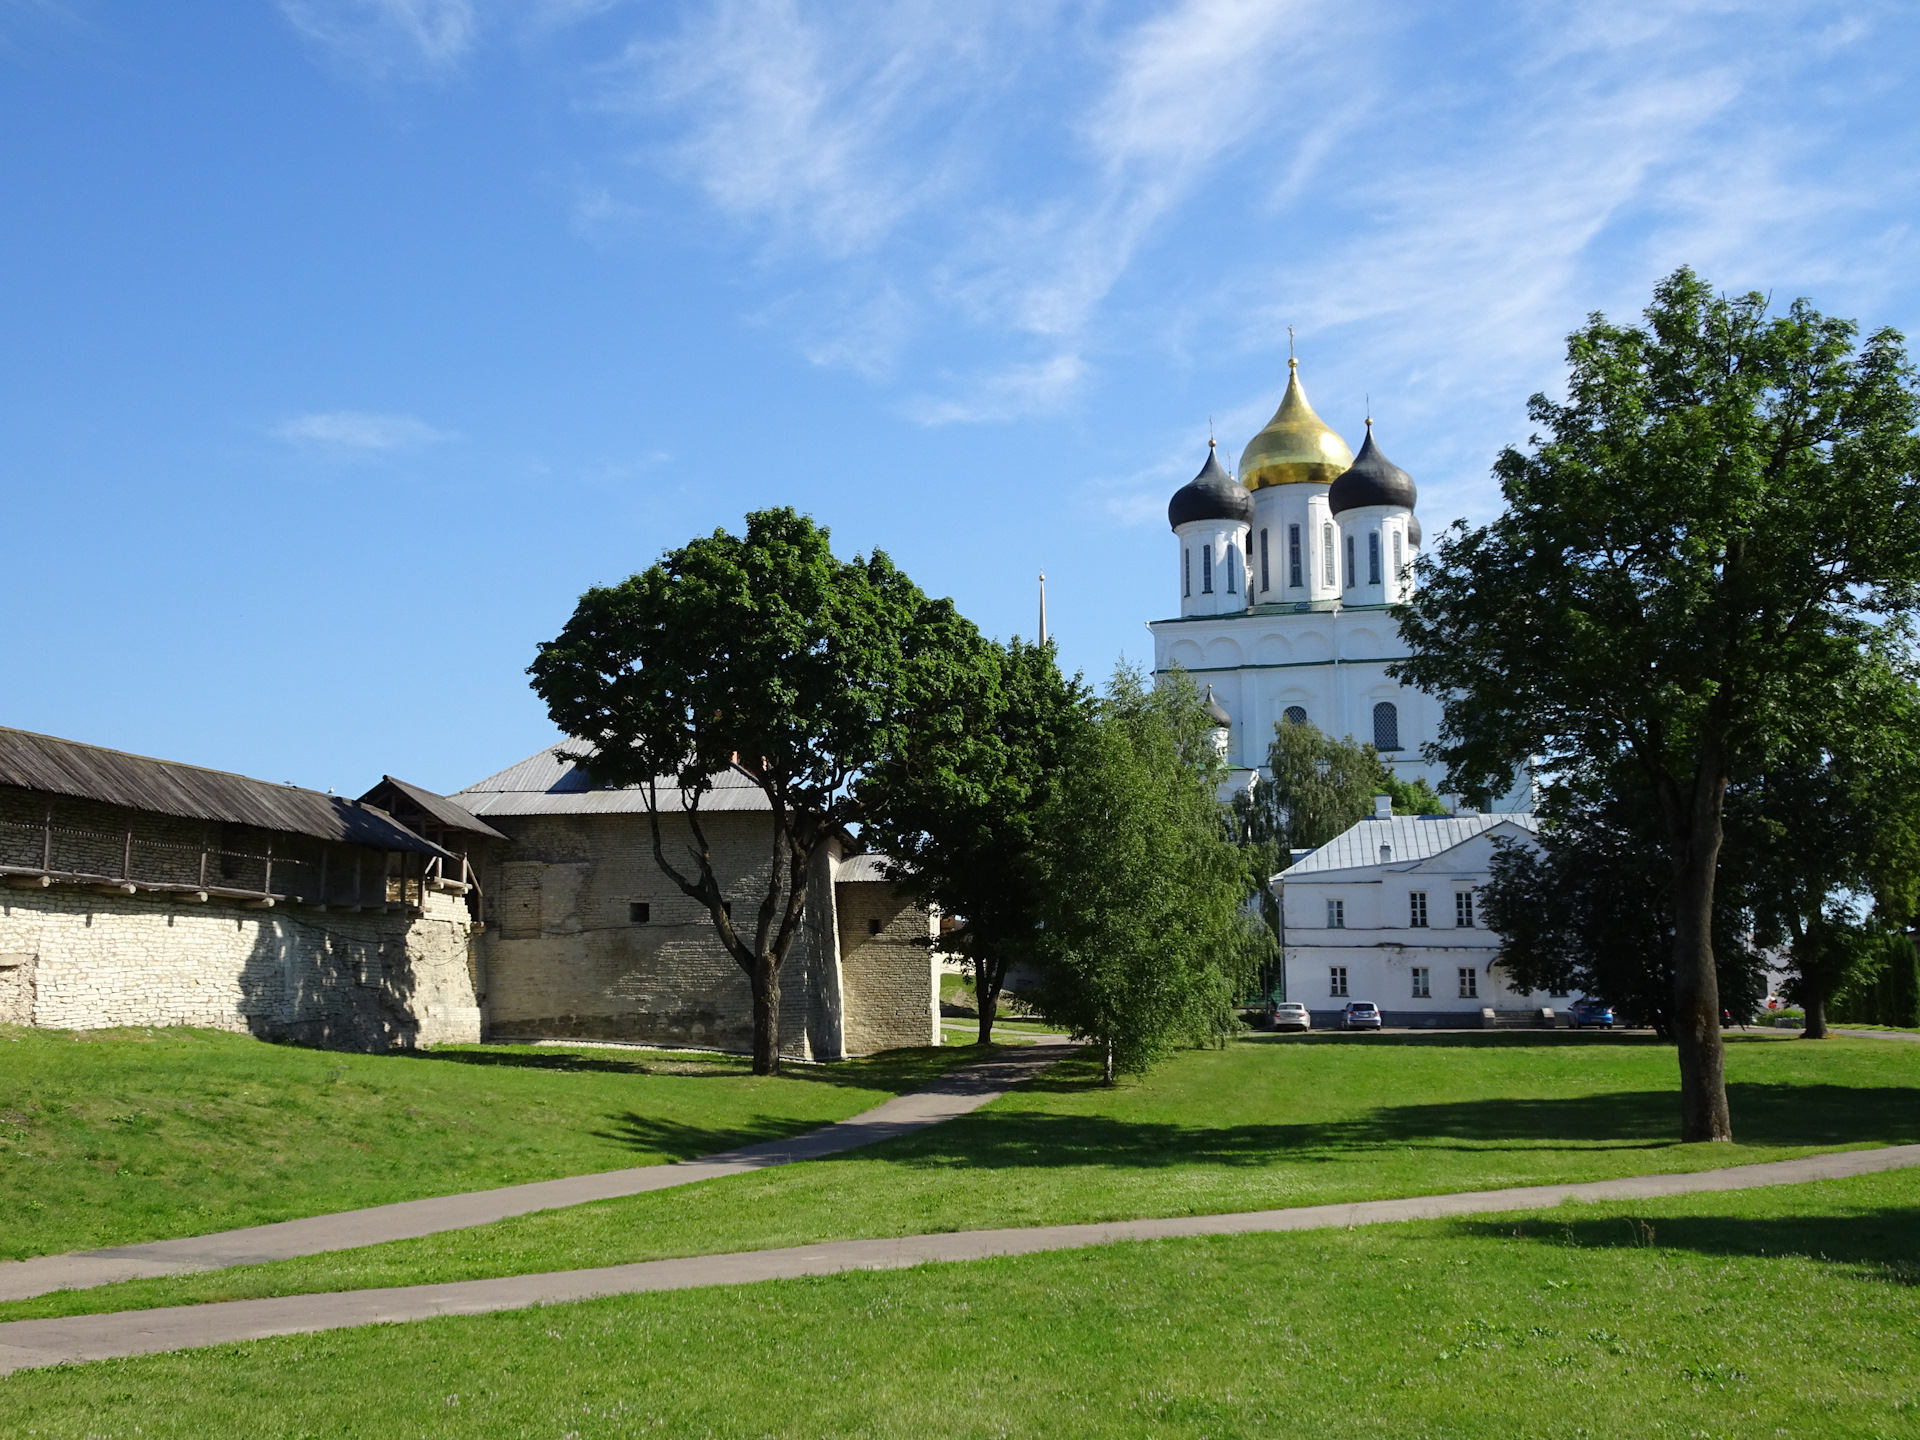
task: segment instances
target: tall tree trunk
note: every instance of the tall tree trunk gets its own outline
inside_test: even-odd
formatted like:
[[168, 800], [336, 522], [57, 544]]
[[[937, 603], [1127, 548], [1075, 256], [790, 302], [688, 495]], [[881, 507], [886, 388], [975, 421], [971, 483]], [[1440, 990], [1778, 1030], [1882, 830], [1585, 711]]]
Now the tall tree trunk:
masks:
[[779, 967], [771, 955], [763, 952], [756, 959], [750, 974], [753, 1004], [754, 1040], [752, 1072], [757, 1075], [776, 1075], [780, 1074], [779, 1017], [781, 999]]
[[1681, 1085], [1682, 1141], [1732, 1141], [1732, 1128], [1726, 1093], [1718, 985], [1712, 945], [1712, 920], [1717, 859], [1722, 837], [1720, 806], [1721, 785], [1705, 779], [1697, 785], [1687, 840], [1675, 876], [1674, 1000], [1673, 1037], [1677, 1046]]
[[1115, 1084], [1115, 1065], [1114, 1042], [1110, 1036], [1105, 1043], [1104, 1070], [1104, 1083], [1109, 1086]]
[[1828, 1039], [1827, 1016], [1827, 978], [1815, 968], [1803, 966], [1801, 982], [1805, 1023], [1801, 1039]]
[[992, 1028], [997, 1016], [997, 1003], [1003, 987], [1007, 967], [1004, 960], [976, 962], [975, 981], [978, 1023], [977, 1043], [984, 1045], [991, 1043]]

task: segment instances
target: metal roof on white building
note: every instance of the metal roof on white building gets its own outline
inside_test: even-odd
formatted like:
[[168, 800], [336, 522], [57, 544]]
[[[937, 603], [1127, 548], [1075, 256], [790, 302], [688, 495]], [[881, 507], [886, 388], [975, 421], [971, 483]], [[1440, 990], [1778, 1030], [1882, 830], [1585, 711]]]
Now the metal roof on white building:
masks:
[[[638, 786], [620, 788], [599, 786], [579, 763], [560, 759], [549, 748], [446, 797], [472, 814], [490, 817], [646, 813], [646, 792]], [[767, 811], [771, 808], [764, 792], [743, 770], [731, 769], [714, 776], [712, 786], [698, 801], [701, 812], [740, 811]], [[684, 803], [676, 783], [669, 776], [660, 783], [660, 801], [663, 809], [674, 809]]]
[[1530, 833], [1537, 833], [1537, 819], [1529, 812], [1434, 816], [1397, 816], [1384, 820], [1370, 818], [1358, 822], [1331, 841], [1307, 855], [1275, 877], [1280, 880], [1309, 878], [1317, 873], [1379, 867], [1381, 844], [1391, 845], [1391, 865], [1401, 865], [1434, 858], [1502, 824], [1512, 824]]

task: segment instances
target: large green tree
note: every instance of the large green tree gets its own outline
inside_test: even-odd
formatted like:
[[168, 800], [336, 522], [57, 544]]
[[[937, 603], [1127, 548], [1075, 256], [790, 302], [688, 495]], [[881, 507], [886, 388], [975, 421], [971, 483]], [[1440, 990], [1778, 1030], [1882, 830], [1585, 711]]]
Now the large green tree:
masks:
[[1508, 448], [1494, 465], [1507, 504], [1493, 523], [1444, 535], [1401, 622], [1414, 654], [1389, 672], [1442, 698], [1444, 720], [1432, 753], [1449, 764], [1452, 789], [1499, 792], [1531, 758], [1548, 777], [1592, 777], [1625, 758], [1643, 773], [1672, 875], [1674, 1024], [1680, 1071], [1682, 1136], [1690, 1141], [1731, 1139], [1711, 930], [1728, 784], [1738, 771], [1762, 763], [1784, 736], [1820, 733], [1826, 701], [1858, 676], [1875, 636], [1901, 624], [1920, 592], [1920, 460], [1914, 373], [1898, 333], [1883, 329], [1860, 341], [1856, 327], [1798, 302], [1776, 315], [1764, 296], [1723, 297], [1685, 268], [1658, 285], [1643, 326], [1617, 325], [1598, 315], [1569, 339], [1566, 399], [1534, 395], [1529, 414], [1539, 429], [1526, 449]]
[[[747, 975], [752, 992], [755, 1074], [779, 1073], [780, 971], [801, 928], [810, 865], [823, 843], [864, 817], [860, 781], [898, 753], [937, 755], [943, 743], [960, 741], [989, 676], [984, 641], [948, 600], [927, 598], [882, 552], [841, 562], [831, 551], [828, 532], [789, 508], [752, 512], [740, 537], [722, 530], [688, 543], [621, 584], [587, 591], [560, 636], [542, 646], [529, 672], [556, 725], [585, 744], [578, 757], [602, 785], [639, 787], [645, 795], [656, 863], [681, 891], [705, 908], [724, 948]], [[766, 868], [745, 897], [725, 893], [699, 810], [716, 777], [732, 766], [753, 778], [771, 807]], [[661, 822], [662, 812], [687, 824], [688, 842], [670, 854]]]
[[1042, 813], [1052, 801], [1068, 758], [1080, 750], [1092, 721], [1092, 694], [1078, 677], [1063, 676], [1052, 644], [1028, 644], [1017, 638], [987, 651], [992, 684], [978, 690], [960, 736], [935, 735], [927, 750], [898, 750], [874, 771], [865, 789], [871, 798], [863, 838], [888, 858], [895, 881], [924, 898], [957, 922], [941, 939], [943, 949], [960, 958], [975, 985], [980, 1043], [989, 1043], [1001, 993], [1015, 967], [1036, 964], [1044, 882], [1038, 850]]
[[[1575, 991], [1611, 1003], [1632, 1020], [1673, 1036], [1673, 878], [1659, 821], [1637, 769], [1622, 763], [1591, 785], [1550, 787], [1540, 814], [1541, 830], [1531, 842], [1498, 842], [1481, 895], [1485, 922], [1502, 937], [1498, 967], [1517, 991]], [[1717, 988], [1725, 1008], [1750, 1015], [1765, 993], [1765, 962], [1749, 941], [1754, 924], [1745, 889], [1723, 883], [1717, 888], [1714, 927]]]
[[1806, 1011], [1805, 1039], [1825, 1039], [1828, 1003], [1855, 983], [1869, 984], [1883, 954], [1882, 931], [1911, 920], [1920, 854], [1911, 820], [1920, 807], [1920, 696], [1896, 663], [1865, 664], [1845, 690], [1825, 696], [1826, 720], [1818, 736], [1798, 734], [1779, 747], [1756, 776], [1737, 777], [1729, 792], [1725, 878], [1744, 888], [1761, 934], [1784, 949], [1789, 975], [1786, 990]]
[[1236, 1005], [1273, 946], [1265, 926], [1245, 907], [1241, 865], [1214, 793], [1223, 773], [1212, 738], [1212, 722], [1190, 682], [1180, 673], [1151, 689], [1137, 671], [1121, 667], [1097, 707], [1096, 723], [1081, 732], [1039, 828], [1044, 1006], [1048, 1017], [1100, 1048], [1109, 1084], [1118, 1072], [1143, 1072], [1176, 1045], [1224, 1037], [1238, 1028]]

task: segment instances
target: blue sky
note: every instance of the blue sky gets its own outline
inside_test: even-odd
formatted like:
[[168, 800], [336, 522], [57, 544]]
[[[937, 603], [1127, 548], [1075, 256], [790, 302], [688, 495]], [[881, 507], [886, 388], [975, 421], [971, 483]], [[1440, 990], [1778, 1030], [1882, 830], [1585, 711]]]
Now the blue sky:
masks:
[[1496, 504], [1487, 468], [1500, 445], [1524, 439], [1526, 395], [1557, 382], [1563, 338], [1589, 311], [1636, 312], [1658, 276], [1689, 262], [1717, 284], [1913, 330], [1919, 298], [1920, 103], [1902, 83], [1920, 46], [1913, 6], [1657, 3], [1462, 5], [1166, 0], [1150, 3], [575, 0], [0, 0], [0, 723], [354, 794], [387, 773], [453, 790], [554, 738], [522, 672], [578, 596], [755, 507], [792, 503], [831, 527], [842, 554], [879, 547], [995, 635], [1032, 634], [1038, 571], [1067, 663], [1102, 677], [1176, 601], [1164, 501], [1203, 461], [1209, 421], [1234, 456], [1279, 400], [1291, 324], [1314, 405], [1355, 442], [1369, 395], [1383, 449], [1417, 478], [1427, 531]]

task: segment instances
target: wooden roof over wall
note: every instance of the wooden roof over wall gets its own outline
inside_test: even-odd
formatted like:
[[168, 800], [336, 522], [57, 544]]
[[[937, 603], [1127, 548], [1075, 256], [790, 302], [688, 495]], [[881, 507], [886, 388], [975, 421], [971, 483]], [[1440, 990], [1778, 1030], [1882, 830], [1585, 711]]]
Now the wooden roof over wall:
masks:
[[0, 784], [47, 794], [95, 801], [140, 811], [275, 830], [391, 851], [446, 854], [443, 848], [406, 828], [380, 809], [342, 797], [180, 763], [156, 759], [0, 726]]

